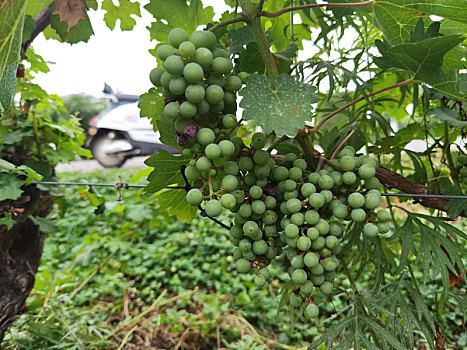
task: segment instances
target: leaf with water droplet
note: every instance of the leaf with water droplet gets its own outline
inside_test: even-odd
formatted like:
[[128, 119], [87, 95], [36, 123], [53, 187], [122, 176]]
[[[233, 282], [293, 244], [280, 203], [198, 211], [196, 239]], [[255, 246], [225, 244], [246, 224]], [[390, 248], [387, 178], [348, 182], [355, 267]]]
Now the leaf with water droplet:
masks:
[[312, 105], [318, 101], [318, 95], [315, 93], [316, 87], [298, 81], [292, 76], [288, 74], [281, 74], [273, 78], [274, 88], [271, 84], [268, 76], [255, 74], [246, 79], [246, 86], [239, 93], [243, 98], [239, 106], [243, 108], [243, 119], [248, 120], [254, 120], [256, 124], [261, 126], [266, 134], [273, 132], [278, 136], [286, 135], [292, 137], [296, 135], [299, 129], [303, 129], [305, 121], [310, 121], [312, 117], [313, 107]]

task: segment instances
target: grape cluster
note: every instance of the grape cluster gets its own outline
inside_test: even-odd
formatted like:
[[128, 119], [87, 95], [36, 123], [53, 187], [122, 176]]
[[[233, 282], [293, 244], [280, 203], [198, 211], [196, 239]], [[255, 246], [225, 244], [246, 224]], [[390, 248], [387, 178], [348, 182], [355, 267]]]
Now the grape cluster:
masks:
[[467, 185], [467, 155], [459, 155], [457, 158], [457, 162], [459, 166], [459, 175], [461, 182], [465, 185]]
[[272, 277], [267, 265], [276, 259], [284, 262], [294, 286], [294, 291], [289, 302], [310, 317], [316, 317], [320, 311], [314, 300], [318, 292], [326, 296], [332, 293], [343, 235], [348, 224], [354, 222], [361, 225], [363, 234], [370, 238], [389, 232], [389, 213], [384, 210], [375, 211], [381, 200], [380, 184], [375, 174], [378, 163], [368, 156], [356, 156], [354, 148], [347, 146], [342, 149], [333, 163], [318, 171], [310, 172], [305, 161], [292, 152], [283, 158], [273, 156], [265, 149], [267, 136], [259, 131], [252, 135], [248, 145], [236, 135], [239, 124], [236, 117], [236, 93], [242, 86], [246, 73], [233, 74], [233, 65], [226, 50], [217, 46], [215, 34], [204, 31], [196, 31], [189, 38], [183, 29], [173, 29], [169, 34], [170, 45], [161, 45], [156, 52], [163, 65], [150, 71], [150, 79], [154, 85], [162, 87], [166, 102], [162, 119], [173, 122], [183, 154], [193, 156], [185, 170], [185, 175], [193, 187], [187, 194], [186, 200], [191, 205], [200, 207], [208, 217], [217, 217], [225, 210], [235, 214], [230, 231], [235, 248], [233, 254], [237, 270], [241, 273], [255, 272], [254, 283], [259, 287], [264, 287]]

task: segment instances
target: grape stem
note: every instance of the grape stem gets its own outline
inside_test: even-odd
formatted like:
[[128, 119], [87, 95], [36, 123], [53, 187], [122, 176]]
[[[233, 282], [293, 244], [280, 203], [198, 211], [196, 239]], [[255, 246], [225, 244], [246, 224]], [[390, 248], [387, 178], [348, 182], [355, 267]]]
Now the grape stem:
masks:
[[232, 18], [222, 22], [216, 24], [208, 29], [208, 31], [213, 32], [225, 26], [236, 23], [241, 22], [245, 22], [247, 21], [246, 17], [242, 12], [239, 17]]
[[347, 140], [354, 134], [357, 129], [353, 129], [344, 139], [338, 146], [331, 156], [330, 160], [333, 160], [338, 152]]
[[285, 141], [289, 140], [289, 137], [286, 135], [284, 135], [279, 138], [278, 138], [268, 147], [267, 152], [270, 153], [274, 150], [277, 145]]
[[[359, 98], [350, 102], [344, 106], [340, 108], [326, 116], [312, 129], [307, 132], [311, 134], [315, 133], [322, 127], [324, 123], [330, 119], [344, 110], [365, 99], [365, 97], [363, 96]], [[368, 94], [368, 98], [389, 90], [407, 85], [415, 82], [417, 81], [412, 78], [411, 79], [395, 84], [379, 90], [375, 92]], [[307, 133], [302, 133], [305, 134]]]
[[316, 4], [312, 4], [297, 6], [286, 8], [276, 12], [272, 12], [262, 11], [262, 16], [272, 18], [278, 17], [286, 13], [293, 11], [302, 10], [311, 8], [328, 7], [342, 7], [346, 8], [351, 7], [363, 7], [373, 5], [375, 1], [373, 0], [357, 3], [338, 3]]

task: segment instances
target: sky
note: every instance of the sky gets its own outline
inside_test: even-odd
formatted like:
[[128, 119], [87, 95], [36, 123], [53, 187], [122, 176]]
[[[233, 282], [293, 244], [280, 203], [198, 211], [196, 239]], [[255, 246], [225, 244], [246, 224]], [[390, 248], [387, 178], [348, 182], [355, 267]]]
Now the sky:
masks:
[[[100, 10], [88, 12], [95, 33], [88, 42], [71, 45], [52, 40], [46, 40], [42, 34], [34, 40], [33, 47], [48, 63], [51, 72], [37, 75], [35, 82], [45, 89], [48, 93], [62, 96], [81, 93], [101, 97], [105, 82], [115, 90], [127, 94], [142, 94], [150, 88], [149, 71], [156, 66], [156, 60], [148, 51], [156, 46], [156, 41], [150, 41], [150, 34], [146, 27], [152, 22], [152, 16], [142, 6], [149, 1], [141, 0], [141, 17], [134, 17], [137, 23], [133, 30], [123, 32], [118, 28], [119, 22], [113, 31], [107, 28], [103, 20], [104, 11]], [[213, 6], [216, 15], [213, 19], [218, 19], [223, 11], [229, 9], [221, 0], [203, 0], [204, 6]]]

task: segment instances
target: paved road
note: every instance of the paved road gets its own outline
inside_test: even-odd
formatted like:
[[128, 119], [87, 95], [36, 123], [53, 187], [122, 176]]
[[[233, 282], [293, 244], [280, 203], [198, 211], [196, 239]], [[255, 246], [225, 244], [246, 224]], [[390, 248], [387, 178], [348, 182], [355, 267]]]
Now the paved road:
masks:
[[[74, 171], [87, 172], [92, 171], [98, 169], [106, 169], [100, 165], [96, 160], [79, 160], [77, 161], [73, 161], [67, 164], [59, 164], [56, 168], [56, 173], [63, 172], [70, 172]], [[140, 157], [134, 157], [126, 161], [124, 165], [120, 168], [142, 168], [146, 167], [143, 161], [149, 157], [147, 156]]]

